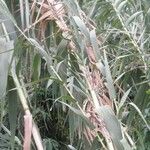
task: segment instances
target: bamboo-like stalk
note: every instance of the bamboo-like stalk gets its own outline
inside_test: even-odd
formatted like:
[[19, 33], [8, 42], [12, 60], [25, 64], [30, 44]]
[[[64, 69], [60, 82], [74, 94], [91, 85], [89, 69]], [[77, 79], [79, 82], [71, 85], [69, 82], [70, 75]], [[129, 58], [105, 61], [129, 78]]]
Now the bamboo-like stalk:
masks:
[[[27, 101], [24, 94], [20, 84], [17, 76], [14, 69], [12, 67], [11, 72], [12, 76], [15, 84], [17, 88], [18, 96], [19, 94], [20, 101], [24, 110], [25, 113], [27, 109], [28, 111], [29, 109], [27, 102]], [[15, 63], [14, 60], [13, 63]]]
[[[17, 76], [15, 72], [15, 69], [13, 68], [11, 68], [11, 73], [15, 84], [17, 88], [17, 90], [20, 100], [21, 103], [25, 113], [25, 115], [30, 116], [32, 116], [31, 111], [30, 113], [29, 107], [27, 103], [27, 101], [24, 94], [20, 84]], [[41, 138], [38, 130], [37, 129], [36, 125], [35, 124], [33, 120], [32, 125], [32, 134], [38, 150], [43, 150], [43, 147]], [[14, 65], [15, 61], [14, 63], [14, 60], [12, 65]]]

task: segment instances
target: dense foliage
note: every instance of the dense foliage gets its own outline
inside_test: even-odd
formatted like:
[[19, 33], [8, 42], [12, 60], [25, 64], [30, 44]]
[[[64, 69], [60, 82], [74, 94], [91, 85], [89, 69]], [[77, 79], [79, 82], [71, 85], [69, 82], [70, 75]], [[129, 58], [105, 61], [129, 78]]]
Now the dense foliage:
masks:
[[149, 52], [150, 44], [150, 0], [29, 0], [0, 0], [0, 150], [10, 149], [57, 150], [96, 150], [100, 149], [119, 150], [128, 150], [132, 149], [143, 150], [148, 150], [150, 146], [150, 88], [149, 84], [150, 78], [150, 56]]

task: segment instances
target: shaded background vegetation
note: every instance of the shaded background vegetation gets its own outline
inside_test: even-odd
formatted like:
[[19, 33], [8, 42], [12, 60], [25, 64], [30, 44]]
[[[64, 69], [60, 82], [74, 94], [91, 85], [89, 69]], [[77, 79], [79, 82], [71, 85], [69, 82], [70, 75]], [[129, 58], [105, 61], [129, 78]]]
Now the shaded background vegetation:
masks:
[[[80, 150], [87, 149], [91, 150], [102, 149], [129, 149], [148, 150], [150, 146], [150, 133], [149, 129], [150, 117], [150, 90], [149, 83], [150, 73], [149, 44], [150, 4], [149, 0], [74, 0], [51, 1], [5, 0], [7, 1], [0, 0], [0, 101], [0, 124], [0, 149], [23, 149], [24, 135], [24, 117], [26, 110], [22, 102], [19, 89], [22, 91], [35, 123], [38, 127], [44, 149], [51, 150], [63, 149]], [[31, 149], [38, 149], [33, 137]], [[98, 106], [95, 104], [98, 99]], [[93, 92], [97, 96], [94, 98]]]

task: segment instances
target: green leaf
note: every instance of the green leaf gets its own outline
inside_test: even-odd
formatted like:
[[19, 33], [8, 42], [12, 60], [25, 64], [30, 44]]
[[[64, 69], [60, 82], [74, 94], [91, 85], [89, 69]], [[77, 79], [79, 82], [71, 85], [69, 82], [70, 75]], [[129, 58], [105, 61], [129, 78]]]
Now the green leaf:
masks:
[[70, 0], [64, 0], [65, 4], [67, 5], [69, 9], [69, 13], [71, 13], [70, 16], [75, 16], [73, 15], [79, 16], [80, 15], [80, 11], [81, 11], [79, 6], [77, 0], [72, 0], [74, 1]]
[[46, 86], [47, 89], [51, 86], [54, 81], [55, 80], [49, 79]]
[[[0, 82], [1, 80], [0, 89], [0, 99], [4, 98], [5, 94], [6, 94], [7, 78], [9, 70], [9, 65], [10, 65], [13, 53], [13, 50], [10, 49], [13, 49], [13, 44], [12, 40], [11, 42], [5, 42], [7, 41], [3, 38], [0, 38]], [[12, 51], [7, 51], [10, 50]]]
[[[148, 87], [148, 85], [146, 84], [142, 84], [137, 90], [137, 91], [134, 98], [134, 104], [138, 107], [142, 107], [143, 102], [146, 97], [146, 94], [145, 94]], [[131, 108], [128, 118], [127, 123], [128, 126], [130, 126], [134, 118], [136, 112], [135, 109]]]
[[133, 147], [132, 149], [128, 142], [124, 137], [120, 142], [121, 142], [124, 148], [124, 150], [133, 150]]
[[65, 39], [62, 39], [58, 46], [56, 50], [56, 54], [57, 53], [55, 57], [59, 59], [57, 60], [60, 61], [64, 59], [65, 57], [66, 59], [67, 53], [67, 46], [69, 41]]
[[0, 0], [0, 14], [4, 14], [2, 15], [6, 16], [6, 18], [10, 19], [15, 25], [16, 23], [16, 22], [12, 15], [11, 14], [4, 0]]
[[98, 46], [97, 39], [95, 31], [96, 30], [92, 30], [90, 33], [90, 38], [91, 42], [94, 52], [97, 62], [101, 57], [99, 56], [101, 56], [100, 51]]
[[150, 90], [149, 88], [146, 92], [146, 94], [150, 95]]
[[121, 13], [122, 9], [127, 2], [127, 0], [126, 0], [122, 2], [121, 2], [118, 7], [117, 9], [119, 13], [120, 11]]
[[128, 103], [132, 106], [133, 106], [140, 116], [146, 125], [149, 130], [150, 130], [150, 127], [144, 117], [142, 113], [138, 107], [133, 103], [131, 102], [132, 103]]
[[40, 58], [39, 54], [37, 54], [34, 56], [33, 63], [33, 71], [32, 76], [34, 80], [38, 80], [40, 76], [41, 72], [41, 56]]
[[80, 116], [85, 122], [90, 128], [91, 126], [91, 129], [94, 129], [94, 126], [87, 118], [83, 113], [81, 110], [77, 109], [74, 107], [68, 104], [61, 101], [57, 101], [65, 105], [72, 111], [76, 114]]
[[93, 14], [95, 13], [98, 0], [95, 0], [89, 12], [88, 17], [89, 19], [92, 18]]
[[72, 146], [73, 145], [68, 145], [69, 149], [72, 150], [78, 150]]
[[136, 17], [137, 17], [142, 13], [144, 12], [141, 11], [139, 11], [135, 13], [128, 18], [125, 24], [126, 24], [127, 27]]
[[115, 0], [114, 6], [117, 8], [118, 6], [123, 0]]
[[83, 23], [83, 19], [82, 21], [78, 16], [73, 16], [73, 18], [76, 24], [79, 28], [81, 32], [82, 34], [83, 32], [83, 36], [84, 34], [88, 42], [90, 41], [90, 36], [89, 31], [84, 22]]
[[58, 142], [52, 139], [46, 138], [48, 139], [45, 139], [43, 140], [44, 150], [58, 150], [59, 144]]
[[28, 42], [29, 41], [31, 45], [35, 46], [35, 47], [37, 51], [43, 59], [45, 59], [47, 63], [47, 67], [50, 74], [51, 74], [51, 70], [50, 66], [52, 65], [52, 60], [51, 56], [48, 55], [48, 54], [43, 48], [36, 40], [32, 38], [28, 38]]
[[56, 70], [60, 77], [64, 82], [67, 80], [67, 65], [66, 60], [62, 60], [64, 61], [59, 62], [56, 67]]
[[96, 109], [97, 112], [104, 121], [105, 124], [107, 129], [108, 130], [112, 140], [115, 146], [118, 150], [122, 150], [124, 149], [123, 146], [120, 141], [123, 139], [121, 127], [119, 122], [111, 108], [108, 106], [104, 106], [100, 107], [97, 111]]
[[120, 110], [124, 104], [131, 90], [131, 88], [127, 90], [124, 94], [120, 101], [119, 106], [118, 110], [119, 109]]
[[107, 84], [107, 86], [111, 100], [115, 100], [116, 98], [116, 94], [115, 89], [113, 84], [113, 80], [111, 74], [111, 73], [108, 62], [105, 50], [104, 53], [104, 61], [105, 69]]
[[8, 110], [9, 120], [10, 128], [11, 136], [10, 140], [11, 146], [11, 150], [14, 150], [15, 140], [15, 134], [17, 126], [16, 121], [17, 123], [17, 111], [18, 113], [17, 107], [18, 103], [17, 102], [17, 94], [16, 90], [12, 90], [11, 89], [15, 88], [15, 86], [12, 78], [10, 77], [9, 76], [8, 85], [8, 90], [10, 90], [12, 91], [10, 91], [8, 93]]

